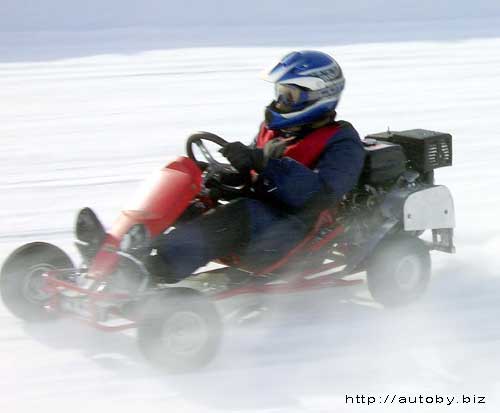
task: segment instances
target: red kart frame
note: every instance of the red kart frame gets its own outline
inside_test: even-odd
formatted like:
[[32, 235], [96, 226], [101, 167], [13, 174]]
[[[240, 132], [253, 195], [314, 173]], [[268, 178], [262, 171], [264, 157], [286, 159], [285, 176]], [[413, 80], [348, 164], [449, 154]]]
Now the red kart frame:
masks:
[[[117, 267], [120, 257], [119, 248], [122, 238], [134, 224], [144, 224], [153, 237], [159, 235], [174, 223], [200, 192], [202, 180], [202, 172], [192, 159], [185, 157], [180, 157], [163, 168], [144, 184], [139, 192], [140, 196], [134, 206], [121, 212], [120, 216], [106, 235], [104, 242], [90, 264], [86, 278], [94, 281], [90, 287], [82, 287], [72, 282], [61, 279], [65, 270], [54, 270], [46, 274], [45, 291], [53, 296], [48, 306], [53, 310], [74, 315], [69, 311], [61, 310], [61, 292], [68, 291], [86, 298], [87, 317], [76, 315], [78, 319], [104, 331], [115, 331], [136, 327], [136, 321], [124, 319], [121, 324], [111, 326], [100, 322], [100, 304], [121, 303], [134, 299], [131, 295], [124, 293], [111, 293], [100, 287], [106, 279]], [[336, 238], [344, 233], [344, 226], [335, 223], [335, 210], [325, 210], [319, 216], [314, 226], [304, 239], [285, 256], [270, 265], [260, 269], [250, 268], [238, 269], [238, 263], [233, 259], [222, 259], [218, 262], [230, 266], [232, 271], [246, 276], [246, 282], [210, 296], [215, 300], [221, 300], [243, 294], [263, 293], [268, 294], [281, 294], [327, 287], [348, 286], [364, 282], [360, 280], [347, 280], [331, 275], [332, 271], [347, 264], [341, 255], [332, 262], [301, 270], [292, 277], [280, 277], [278, 272], [304, 255], [319, 253], [332, 244]], [[278, 279], [286, 281], [285, 283], [273, 283]], [[120, 316], [118, 310], [115, 315]], [[217, 269], [212, 272], [222, 271]]]

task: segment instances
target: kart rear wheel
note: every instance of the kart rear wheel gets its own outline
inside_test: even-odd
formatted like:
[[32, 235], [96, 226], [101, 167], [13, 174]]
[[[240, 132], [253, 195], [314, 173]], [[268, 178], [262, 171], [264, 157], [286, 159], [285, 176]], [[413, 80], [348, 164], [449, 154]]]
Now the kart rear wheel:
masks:
[[200, 293], [190, 288], [178, 288], [174, 287], [151, 299], [145, 304], [139, 324], [137, 334], [138, 345], [145, 357], [154, 365], [170, 373], [180, 373], [198, 369], [209, 363], [216, 355], [221, 339], [222, 331], [221, 320], [212, 302]]
[[50, 320], [54, 318], [54, 314], [47, 310], [47, 304], [52, 296], [44, 290], [44, 275], [47, 271], [66, 268], [73, 268], [73, 264], [67, 254], [59, 248], [51, 244], [40, 242], [34, 242], [20, 247], [9, 256], [2, 268], [0, 274], [0, 295], [5, 306], [16, 316], [23, 320], [33, 322]]
[[367, 280], [369, 291], [374, 299], [385, 306], [392, 307], [404, 305], [412, 302], [419, 298], [425, 291], [430, 281], [431, 269], [431, 261], [429, 251], [423, 241], [418, 238], [402, 237], [397, 237], [382, 242], [369, 261], [367, 272]]

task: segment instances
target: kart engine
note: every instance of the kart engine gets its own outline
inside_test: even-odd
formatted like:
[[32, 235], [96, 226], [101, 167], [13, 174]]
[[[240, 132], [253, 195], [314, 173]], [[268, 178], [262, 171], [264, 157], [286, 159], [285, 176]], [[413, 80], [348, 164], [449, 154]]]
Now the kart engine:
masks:
[[347, 195], [340, 205], [338, 220], [345, 228], [349, 243], [357, 245], [361, 244], [370, 237], [370, 234], [380, 226], [384, 219], [379, 207], [386, 192], [383, 188], [378, 188], [368, 185], [364, 185], [356, 189]]
[[363, 142], [365, 151], [365, 164], [358, 185], [351, 193], [347, 194], [340, 206], [338, 219], [344, 226], [350, 243], [357, 245], [368, 239], [373, 232], [382, 224], [385, 218], [380, 207], [389, 193], [409, 196], [414, 191], [434, 186], [434, 169], [452, 165], [452, 140], [450, 134], [419, 129], [398, 132], [390, 131], [368, 135]]

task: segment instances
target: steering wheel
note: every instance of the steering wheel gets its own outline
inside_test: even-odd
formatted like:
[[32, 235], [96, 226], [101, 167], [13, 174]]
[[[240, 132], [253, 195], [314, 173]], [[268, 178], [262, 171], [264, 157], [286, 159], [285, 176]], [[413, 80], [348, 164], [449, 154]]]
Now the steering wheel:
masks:
[[[251, 175], [245, 176], [245, 180], [242, 186], [237, 187], [228, 185], [221, 182], [221, 179], [224, 174], [239, 174], [239, 171], [229, 164], [218, 162], [212, 155], [205, 145], [203, 141], [209, 141], [223, 148], [228, 142], [219, 136], [209, 132], [200, 131], [189, 136], [186, 142], [186, 150], [188, 157], [194, 161], [199, 166], [201, 170], [206, 172], [205, 182], [210, 181], [212, 187], [222, 191], [227, 194], [238, 196], [245, 194], [248, 190], [251, 184]], [[197, 159], [193, 150], [195, 145], [206, 160], [201, 160]]]

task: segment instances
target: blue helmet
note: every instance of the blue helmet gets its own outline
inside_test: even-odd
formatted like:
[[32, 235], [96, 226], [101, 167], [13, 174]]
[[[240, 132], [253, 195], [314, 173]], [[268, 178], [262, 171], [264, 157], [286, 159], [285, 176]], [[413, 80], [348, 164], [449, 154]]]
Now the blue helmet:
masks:
[[285, 129], [308, 124], [317, 120], [334, 111], [340, 98], [341, 93], [344, 89], [345, 81], [340, 67], [334, 59], [325, 53], [317, 51], [301, 51], [288, 53], [268, 72], [263, 75], [264, 80], [275, 83], [275, 100], [267, 107], [265, 112], [266, 126], [271, 129]]

